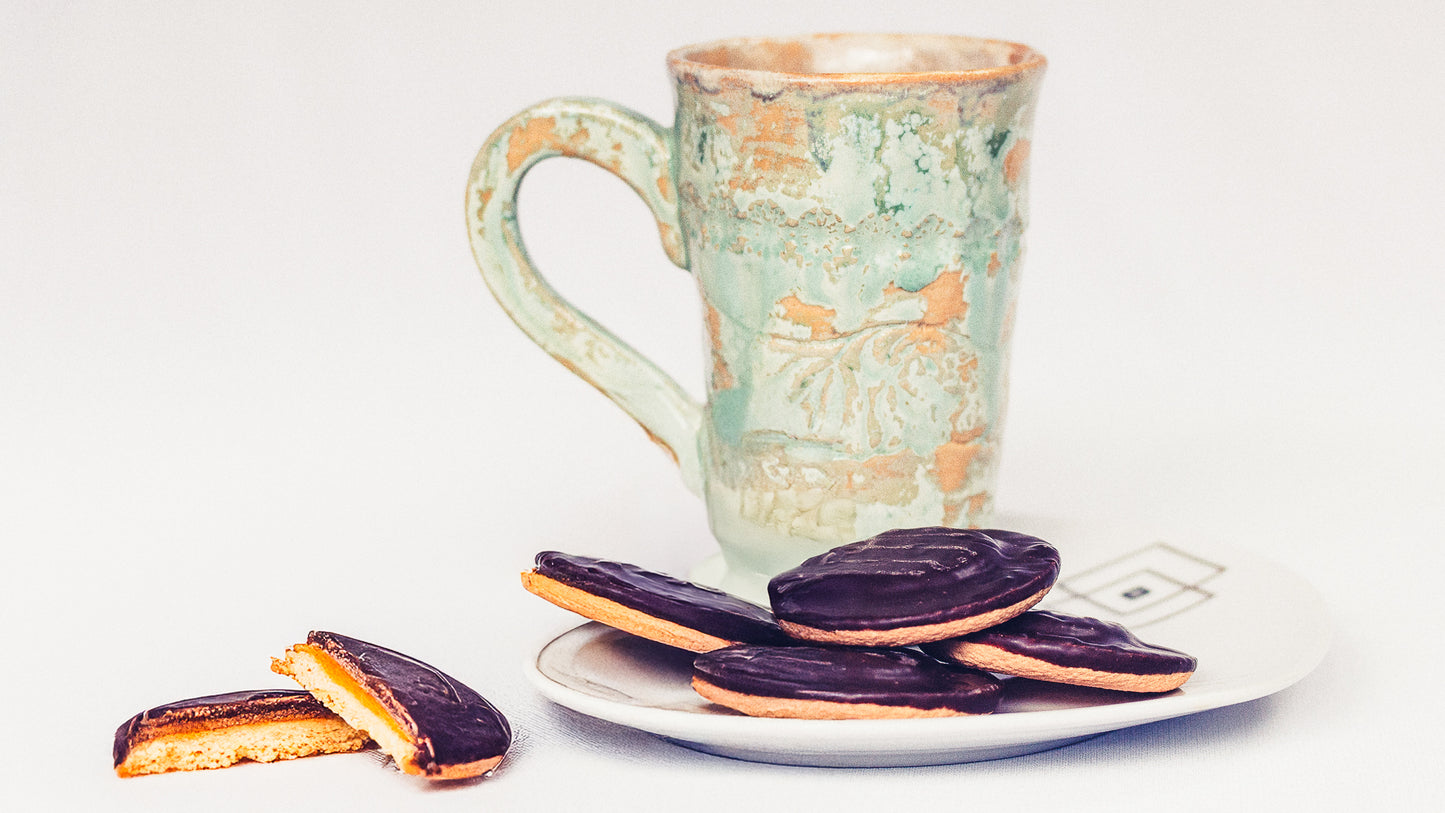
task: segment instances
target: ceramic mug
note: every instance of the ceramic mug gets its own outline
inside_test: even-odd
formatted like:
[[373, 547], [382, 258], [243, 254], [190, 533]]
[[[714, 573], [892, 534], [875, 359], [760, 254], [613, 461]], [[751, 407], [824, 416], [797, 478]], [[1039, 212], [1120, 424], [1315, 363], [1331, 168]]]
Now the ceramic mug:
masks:
[[[689, 487], [704, 498], [726, 570], [710, 578], [736, 594], [759, 596], [768, 577], [826, 549], [896, 527], [987, 525], [992, 509], [1026, 214], [1030, 132], [1045, 59], [1023, 44], [945, 35], [824, 35], [723, 40], [673, 51], [666, 59], [678, 93], [675, 124], [668, 128], [608, 101], [559, 98], [533, 106], [504, 123], [481, 148], [468, 181], [467, 216], [472, 249], [483, 276], [504, 309], [535, 342], [622, 407], [678, 464]], [[667, 257], [696, 276], [706, 331], [706, 403], [698, 403], [657, 367], [559, 296], [530, 264], [517, 226], [515, 202], [519, 181], [538, 160], [559, 155], [585, 159], [616, 173], [644, 199], [655, 215]]]

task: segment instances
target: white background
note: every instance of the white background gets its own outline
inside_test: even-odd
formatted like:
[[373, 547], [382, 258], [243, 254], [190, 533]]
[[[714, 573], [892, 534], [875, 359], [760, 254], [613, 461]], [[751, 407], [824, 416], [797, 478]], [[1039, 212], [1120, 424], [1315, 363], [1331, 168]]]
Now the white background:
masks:
[[[880, 809], [923, 798], [974, 809], [1253, 809], [1257, 804], [1430, 807], [1442, 801], [1433, 744], [1445, 717], [1439, 695], [1442, 455], [1442, 252], [1445, 13], [1430, 3], [707, 2], [464, 3], [11, 3], [0, 5], [0, 692], [0, 805], [12, 809], [552, 809], [731, 809]], [[555, 95], [603, 96], [669, 122], [668, 48], [722, 36], [838, 30], [942, 31], [1023, 40], [1050, 57], [1032, 151], [1033, 200], [1000, 497], [1004, 512], [1081, 524], [1110, 520], [1255, 549], [1309, 580], [1326, 599], [1336, 631], [1332, 651], [1313, 675], [1273, 698], [1117, 733], [1058, 751], [994, 763], [921, 769], [840, 771], [755, 765], [704, 756], [548, 706], [524, 683], [520, 663], [573, 618], [522, 592], [516, 576], [542, 548], [596, 554], [681, 573], [712, 550], [701, 506], [631, 420], [523, 338], [491, 299], [471, 261], [462, 216], [464, 177], [485, 135], [522, 106]], [[364, 758], [332, 758], [122, 781], [110, 773], [111, 732], [135, 711], [182, 697], [285, 683], [267, 664], [310, 629], [333, 629], [404, 650], [464, 678], [508, 712], [519, 738], [503, 769], [481, 784], [433, 792]], [[522, 208], [529, 248], [556, 287], [701, 392], [700, 317], [690, 279], [663, 259], [646, 209], [617, 179], [581, 162], [550, 161], [527, 177]]]

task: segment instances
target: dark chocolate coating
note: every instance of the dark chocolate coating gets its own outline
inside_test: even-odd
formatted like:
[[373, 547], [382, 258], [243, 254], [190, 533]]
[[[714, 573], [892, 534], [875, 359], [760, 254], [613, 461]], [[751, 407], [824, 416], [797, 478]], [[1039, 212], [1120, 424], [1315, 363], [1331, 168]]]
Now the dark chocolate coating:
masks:
[[996, 678], [979, 670], [947, 664], [910, 650], [808, 646], [775, 647], [733, 646], [698, 655], [694, 662], [694, 675], [719, 688], [753, 696], [847, 703], [864, 703], [924, 709], [946, 708], [965, 714], [989, 714], [998, 706], [1003, 687]]
[[1009, 531], [929, 527], [888, 531], [869, 539], [835, 548], [774, 577], [767, 586], [773, 609], [778, 619], [823, 630], [876, 630], [918, 626], [969, 618], [1016, 604], [1052, 586], [1059, 572], [1059, 554], [1050, 544], [1031, 536]]
[[1103, 620], [1048, 611], [1030, 611], [989, 629], [959, 638], [924, 646], [924, 650], [947, 659], [946, 649], [951, 642], [967, 642], [992, 646], [1011, 653], [1044, 661], [1060, 666], [1084, 668], [1104, 672], [1143, 675], [1191, 673], [1197, 665], [1196, 659], [1182, 652], [1144, 643], [1121, 625]]
[[305, 690], [256, 690], [233, 692], [192, 698], [161, 705], [134, 715], [116, 730], [113, 747], [114, 764], [118, 766], [125, 760], [134, 744], [168, 733], [180, 733], [271, 720], [286, 720], [336, 716]]
[[567, 585], [638, 611], [723, 640], [739, 643], [785, 645], [793, 641], [778, 626], [769, 610], [724, 592], [624, 563], [545, 550], [536, 556], [535, 572]]
[[428, 776], [440, 773], [445, 766], [462, 765], [500, 756], [507, 750], [511, 740], [511, 730], [506, 718], [476, 691], [429, 665], [401, 653], [347, 636], [325, 631], [312, 631], [307, 642], [331, 657], [393, 716], [411, 736], [420, 750], [416, 763]]

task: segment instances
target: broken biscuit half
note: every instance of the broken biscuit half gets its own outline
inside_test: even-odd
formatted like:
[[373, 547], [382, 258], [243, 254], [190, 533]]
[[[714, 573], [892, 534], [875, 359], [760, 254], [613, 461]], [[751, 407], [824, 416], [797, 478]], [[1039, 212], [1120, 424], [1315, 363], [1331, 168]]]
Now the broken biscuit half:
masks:
[[345, 722], [303, 690], [257, 690], [203, 696], [162, 705], [136, 714], [117, 729], [113, 748], [114, 768], [118, 776], [127, 777], [176, 771], [223, 768], [245, 760], [265, 762], [324, 754], [362, 750], [370, 744], [368, 737]]
[[511, 742], [511, 730], [505, 717], [477, 692], [434, 667], [399, 652], [333, 632], [312, 631], [305, 642], [289, 647], [282, 658], [273, 659], [272, 670], [291, 677], [351, 726], [369, 735], [403, 772], [435, 780], [474, 778], [498, 766]]

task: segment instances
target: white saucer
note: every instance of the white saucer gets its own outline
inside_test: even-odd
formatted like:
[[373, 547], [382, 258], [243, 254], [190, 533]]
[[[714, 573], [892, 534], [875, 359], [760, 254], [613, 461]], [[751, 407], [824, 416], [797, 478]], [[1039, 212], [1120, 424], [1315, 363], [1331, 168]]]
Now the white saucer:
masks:
[[691, 654], [589, 622], [554, 639], [526, 664], [529, 677], [542, 694], [554, 702], [593, 717], [642, 730], [695, 750], [751, 761], [810, 766], [873, 767], [960, 763], [1021, 755], [1070, 744], [1105, 732], [1252, 700], [1277, 692], [1307, 675], [1323, 659], [1330, 637], [1322, 602], [1312, 588], [1282, 567], [1237, 549], [1193, 543], [1162, 542], [1104, 534], [1055, 542], [1064, 560], [1063, 576], [1041, 607], [1122, 622], [1145, 641], [1185, 651], [1199, 659], [1198, 671], [1182, 689], [1163, 695], [1137, 695], [1011, 679], [1000, 711], [990, 716], [896, 720], [802, 720], [747, 717], [707, 702], [690, 689]]

